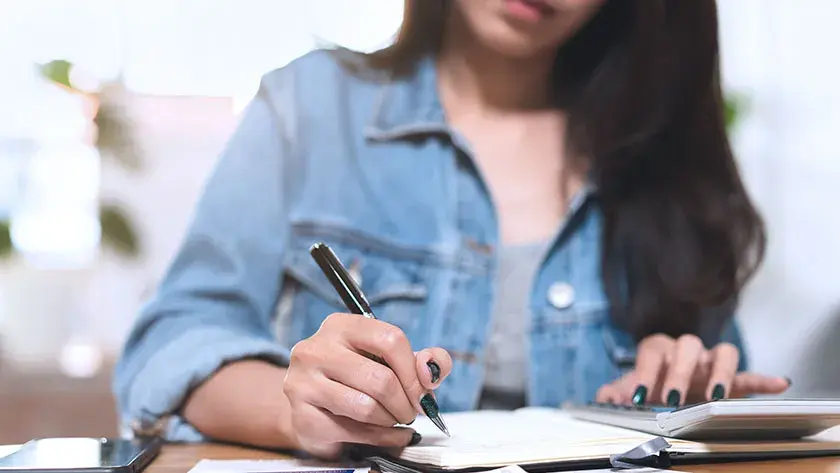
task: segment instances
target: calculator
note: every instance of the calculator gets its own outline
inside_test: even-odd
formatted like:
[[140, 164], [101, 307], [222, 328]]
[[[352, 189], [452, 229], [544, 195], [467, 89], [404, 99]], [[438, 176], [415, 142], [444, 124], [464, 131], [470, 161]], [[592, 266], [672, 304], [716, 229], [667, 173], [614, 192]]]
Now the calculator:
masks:
[[568, 405], [564, 407], [574, 418], [671, 438], [698, 441], [733, 440], [759, 440], [763, 441], [799, 439], [817, 434], [840, 424], [840, 399], [723, 399], [673, 408], [658, 406], [627, 406], [611, 404], [593, 403], [582, 405]]

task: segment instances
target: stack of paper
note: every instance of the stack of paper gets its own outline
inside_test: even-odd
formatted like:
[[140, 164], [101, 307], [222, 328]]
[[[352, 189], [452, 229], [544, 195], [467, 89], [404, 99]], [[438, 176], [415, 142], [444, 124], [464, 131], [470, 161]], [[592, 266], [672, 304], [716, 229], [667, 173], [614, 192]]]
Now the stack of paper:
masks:
[[399, 455], [399, 459], [416, 463], [433, 465], [448, 469], [487, 467], [609, 457], [609, 455], [629, 450], [654, 437], [642, 433], [575, 420], [561, 410], [530, 408], [513, 412], [501, 411], [483, 411], [449, 414], [445, 418], [453, 437], [446, 438], [427, 418], [420, 418], [412, 426], [424, 437], [419, 446], [405, 448]]
[[[634, 431], [575, 419], [568, 413], [557, 409], [528, 408], [515, 411], [479, 411], [444, 415], [452, 436], [447, 438], [427, 418], [421, 417], [412, 425], [423, 437], [419, 445], [370, 458], [385, 472], [411, 473], [417, 471], [427, 471], [449, 473], [461, 470], [490, 470], [515, 464], [529, 471], [552, 471], [609, 466], [613, 458], [627, 458], [624, 454], [643, 444], [649, 445], [659, 443], [667, 450], [667, 458], [718, 459], [761, 459], [773, 454], [796, 452], [805, 455], [823, 452], [840, 452], [840, 430], [830, 431], [817, 437], [795, 441], [755, 442], [698, 442], [675, 439], [653, 441], [655, 436]], [[334, 465], [293, 461], [206, 461], [198, 464], [190, 473], [302, 473], [369, 473], [363, 465]], [[521, 468], [516, 467], [495, 473], [523, 473]], [[641, 469], [637, 471], [659, 471], [654, 469]]]
[[0, 445], [0, 458], [7, 456], [15, 452], [21, 448], [21, 445]]
[[[434, 470], [455, 470], [479, 468], [491, 468], [509, 465], [555, 464], [585, 460], [608, 460], [611, 455], [620, 454], [654, 438], [654, 436], [630, 430], [577, 420], [562, 410], [545, 408], [526, 408], [515, 411], [482, 411], [448, 414], [444, 417], [452, 434], [451, 439], [440, 433], [428, 419], [420, 418], [411, 426], [424, 436], [419, 445], [395, 453], [390, 460], [429, 467]], [[778, 452], [840, 451], [840, 444], [833, 437], [819, 437], [793, 441], [704, 443], [668, 438], [668, 453], [677, 455], [696, 454], [706, 455]]]

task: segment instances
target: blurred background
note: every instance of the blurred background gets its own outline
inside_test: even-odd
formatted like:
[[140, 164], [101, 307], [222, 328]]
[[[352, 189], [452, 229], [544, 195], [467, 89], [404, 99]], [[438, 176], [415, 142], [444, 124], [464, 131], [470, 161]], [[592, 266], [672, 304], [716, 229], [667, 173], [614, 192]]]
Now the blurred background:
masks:
[[[255, 92], [261, 75], [319, 46], [337, 44], [359, 50], [372, 50], [387, 44], [401, 20], [402, 0], [0, 0], [0, 444], [22, 442], [37, 436], [116, 435], [116, 418], [109, 385], [112, 366], [134, 317], [164, 271], [186, 227], [200, 188], [245, 104]], [[771, 239], [766, 264], [745, 295], [740, 313], [754, 369], [793, 378], [793, 395], [840, 396], [840, 328], [840, 214], [835, 207], [840, 200], [840, 62], [830, 45], [840, 44], [835, 18], [840, 17], [840, 3], [833, 0], [720, 0], [723, 73], [731, 119], [730, 132], [747, 184], [767, 219]]]

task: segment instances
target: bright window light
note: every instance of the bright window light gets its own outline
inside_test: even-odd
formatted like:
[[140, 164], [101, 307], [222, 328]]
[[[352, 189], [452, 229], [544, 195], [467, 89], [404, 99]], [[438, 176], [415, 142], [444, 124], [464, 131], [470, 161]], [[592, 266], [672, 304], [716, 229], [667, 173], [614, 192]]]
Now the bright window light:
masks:
[[402, 16], [403, 2], [396, 0], [309, 0], [305, 2], [294, 2], [270, 0], [214, 0], [210, 9], [205, 0], [125, 0], [124, 16], [126, 53], [124, 75], [128, 88], [141, 93], [173, 95], [196, 95], [237, 97], [237, 110], [241, 110], [241, 103], [256, 86], [261, 75], [283, 65], [321, 45], [338, 45], [361, 51], [374, 50], [389, 43], [396, 31]]
[[59, 360], [62, 372], [69, 377], [78, 378], [90, 378], [96, 375], [100, 371], [103, 361], [103, 354], [101, 348], [93, 344], [73, 342], [65, 345], [60, 355]]
[[84, 97], [45, 83], [35, 72], [34, 65], [61, 58], [75, 64], [72, 79], [87, 89], [119, 76], [131, 92], [150, 95], [231, 97], [237, 114], [253, 98], [263, 74], [284, 65], [321, 45], [337, 45], [368, 52], [388, 44], [396, 31], [402, 15], [403, 2], [398, 0], [310, 0], [303, 2], [268, 0], [137, 0], [36, 0], [16, 1], [0, 0], [0, 57], [11, 72], [0, 75], [0, 142], [26, 138], [35, 143], [38, 151], [23, 158], [24, 169], [2, 175], [3, 182], [23, 181], [26, 185], [18, 191], [1, 194], [0, 210], [11, 216], [12, 235], [15, 246], [31, 262], [61, 266], [87, 264], [95, 255], [102, 235], [98, 220], [99, 155], [84, 143], [91, 126]]
[[262, 74], [284, 65], [320, 45], [338, 45], [361, 51], [370, 51], [388, 44], [399, 26], [403, 11], [403, 2], [398, 0], [309, 0], [302, 2], [266, 0], [84, 0], [28, 0], [3, 2], [0, 24], [0, 56], [6, 61], [45, 62], [56, 59], [68, 59], [90, 75], [83, 82], [92, 84], [122, 76], [130, 90], [143, 94], [235, 97], [253, 89]]
[[101, 237], [101, 230], [98, 219], [99, 157], [97, 150], [79, 143], [55, 143], [51, 146], [46, 146], [32, 157], [25, 172], [26, 178], [22, 200], [12, 212], [11, 229], [13, 244], [30, 262], [38, 266], [74, 267], [87, 264], [95, 256]]
[[404, 2], [395, 0], [311, 0], [305, 3], [310, 29], [316, 41], [339, 45], [356, 51], [369, 52], [379, 49], [389, 44], [394, 36], [401, 22], [404, 8]]

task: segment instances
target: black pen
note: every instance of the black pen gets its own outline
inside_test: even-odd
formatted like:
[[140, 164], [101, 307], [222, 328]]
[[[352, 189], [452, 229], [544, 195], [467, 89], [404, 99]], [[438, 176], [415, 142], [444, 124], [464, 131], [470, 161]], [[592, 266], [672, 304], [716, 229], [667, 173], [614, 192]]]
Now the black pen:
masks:
[[[333, 251], [324, 243], [315, 243], [310, 249], [310, 254], [333, 286], [350, 312], [372, 319], [376, 318], [365, 296]], [[437, 402], [431, 394], [425, 393], [419, 402], [425, 414], [442, 432], [449, 436], [449, 432], [440, 414]], [[369, 354], [364, 354], [386, 366], [386, 362], [377, 356]]]

